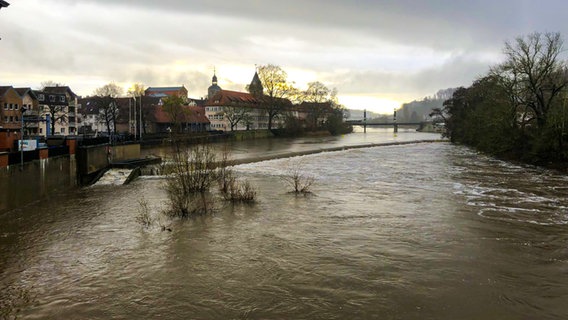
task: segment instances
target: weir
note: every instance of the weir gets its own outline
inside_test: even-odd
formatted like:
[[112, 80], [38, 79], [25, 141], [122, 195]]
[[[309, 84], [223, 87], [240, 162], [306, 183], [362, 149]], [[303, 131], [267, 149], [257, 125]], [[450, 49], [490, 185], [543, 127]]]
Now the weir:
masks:
[[115, 169], [110, 169], [104, 173], [102, 177], [98, 181], [93, 184], [93, 186], [114, 185], [122, 185], [126, 184], [132, 180], [136, 170], [139, 176], [140, 169], [121, 169], [117, 168]]

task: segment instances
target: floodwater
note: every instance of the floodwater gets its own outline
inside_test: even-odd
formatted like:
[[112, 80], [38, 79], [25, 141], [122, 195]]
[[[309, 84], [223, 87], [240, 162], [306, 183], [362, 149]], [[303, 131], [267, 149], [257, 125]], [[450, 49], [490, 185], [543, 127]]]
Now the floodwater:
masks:
[[[33, 302], [22, 302], [21, 319], [513, 319], [568, 319], [568, 177], [548, 170], [505, 163], [449, 143], [424, 143], [408, 145], [375, 147], [332, 152], [240, 165], [234, 168], [240, 177], [248, 179], [257, 189], [258, 203], [252, 206], [217, 203], [214, 214], [184, 221], [167, 219], [160, 214], [166, 200], [160, 177], [143, 177], [126, 186], [105, 186], [75, 190], [0, 216], [0, 286], [29, 293]], [[315, 178], [311, 196], [293, 196], [281, 179], [292, 166]], [[142, 197], [148, 202], [150, 213], [157, 221], [148, 229], [136, 222]], [[388, 136], [379, 130], [363, 138]], [[172, 230], [162, 232], [161, 224]], [[18, 300], [0, 294], [3, 299]]]

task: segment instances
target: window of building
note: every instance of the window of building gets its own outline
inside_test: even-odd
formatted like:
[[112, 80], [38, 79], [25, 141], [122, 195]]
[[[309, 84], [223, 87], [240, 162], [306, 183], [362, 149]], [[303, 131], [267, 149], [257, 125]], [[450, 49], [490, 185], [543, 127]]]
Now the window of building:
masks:
[[10, 116], [9, 118], [9, 122], [13, 122], [13, 116]]
[[65, 101], [65, 96], [60, 96], [60, 102], [64, 103]]
[[8, 122], [8, 116], [4, 116], [4, 122]]
[[60, 132], [63, 134], [65, 133], [65, 128], [61, 128]]
[[54, 95], [50, 95], [49, 97], [49, 101], [51, 102], [55, 102], [55, 96]]
[[7, 110], [8, 108], [8, 103], [4, 103], [4, 109]]
[[42, 134], [43, 132], [43, 128], [39, 128], [39, 133]]
[[38, 96], [38, 100], [41, 101], [45, 101], [45, 97], [44, 94], [39, 94]]
[[15, 108], [13, 109], [18, 110], [19, 109], [19, 105], [17, 104], [15, 104]]

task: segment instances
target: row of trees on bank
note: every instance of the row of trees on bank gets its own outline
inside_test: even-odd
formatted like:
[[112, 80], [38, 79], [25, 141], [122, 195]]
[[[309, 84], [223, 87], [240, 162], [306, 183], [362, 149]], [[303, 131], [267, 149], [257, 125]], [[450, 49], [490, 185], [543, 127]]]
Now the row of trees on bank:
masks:
[[[254, 84], [247, 86], [247, 90], [258, 100], [262, 108], [266, 111], [268, 119], [268, 130], [273, 129], [274, 125], [275, 119], [281, 119], [284, 124], [285, 129], [291, 132], [295, 132], [300, 129], [296, 119], [290, 116], [289, 111], [293, 109], [293, 105], [302, 106], [308, 114], [307, 121], [307, 129], [312, 130], [322, 129], [322, 125], [333, 133], [338, 133], [350, 131], [342, 125], [337, 126], [337, 118], [343, 124], [343, 113], [346, 108], [338, 103], [336, 88], [331, 89], [321, 82], [317, 81], [308, 83], [306, 90], [301, 90], [294, 86], [294, 82], [289, 81], [286, 71], [277, 65], [268, 64], [258, 67], [257, 73], [263, 90], [254, 87]], [[321, 118], [326, 118], [323, 123], [318, 122]]]
[[[350, 131], [343, 124], [343, 112], [345, 108], [337, 102], [337, 89], [331, 89], [319, 81], [310, 82], [305, 90], [301, 90], [294, 86], [294, 82], [289, 81], [286, 71], [277, 65], [268, 64], [259, 67], [257, 72], [260, 88], [253, 85], [246, 88], [255, 98], [257, 102], [255, 107], [260, 108], [264, 111], [268, 120], [268, 129], [275, 129], [278, 121], [278, 127], [297, 133], [300, 128], [310, 130], [327, 129], [335, 133]], [[123, 89], [114, 83], [109, 83], [93, 91], [93, 98], [100, 111], [99, 117], [100, 121], [105, 124], [109, 135], [116, 134], [116, 123], [119, 118], [119, 111], [116, 102], [117, 98], [123, 96]], [[176, 126], [181, 120], [188, 116], [186, 113], [191, 111], [178, 107], [185, 103], [181, 97], [167, 97], [162, 100], [162, 107], [174, 125], [172, 132], [181, 132], [181, 126]], [[229, 122], [232, 130], [240, 123], [245, 123], [251, 120], [251, 109], [243, 106], [226, 106], [223, 114]], [[300, 106], [307, 112], [306, 123], [300, 125], [297, 119], [291, 116], [291, 111]], [[144, 85], [136, 83], [128, 91], [128, 96], [139, 98], [144, 94]]]
[[534, 33], [527, 36], [519, 37], [512, 42], [506, 42], [504, 50], [506, 61], [491, 68], [489, 73], [474, 82], [470, 87], [457, 89], [441, 108], [434, 109], [432, 115], [445, 123], [447, 136], [454, 142], [473, 146], [484, 152], [537, 164], [546, 164], [568, 161], [568, 68], [566, 62], [559, 57], [563, 51], [563, 41], [559, 33]]

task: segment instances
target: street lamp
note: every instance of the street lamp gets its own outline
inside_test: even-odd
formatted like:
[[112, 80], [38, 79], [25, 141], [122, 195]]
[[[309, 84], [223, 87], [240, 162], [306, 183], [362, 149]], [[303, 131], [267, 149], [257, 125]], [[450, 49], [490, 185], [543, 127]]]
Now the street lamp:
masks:
[[26, 107], [22, 106], [21, 111], [21, 123], [20, 142], [20, 149], [21, 157], [20, 169], [23, 170], [24, 161], [24, 157], [23, 153], [24, 149], [24, 140], [23, 142], [24, 134], [24, 114], [27, 110]]
[[139, 121], [139, 133], [140, 143], [142, 140], [142, 95], [140, 95], [140, 104]]

